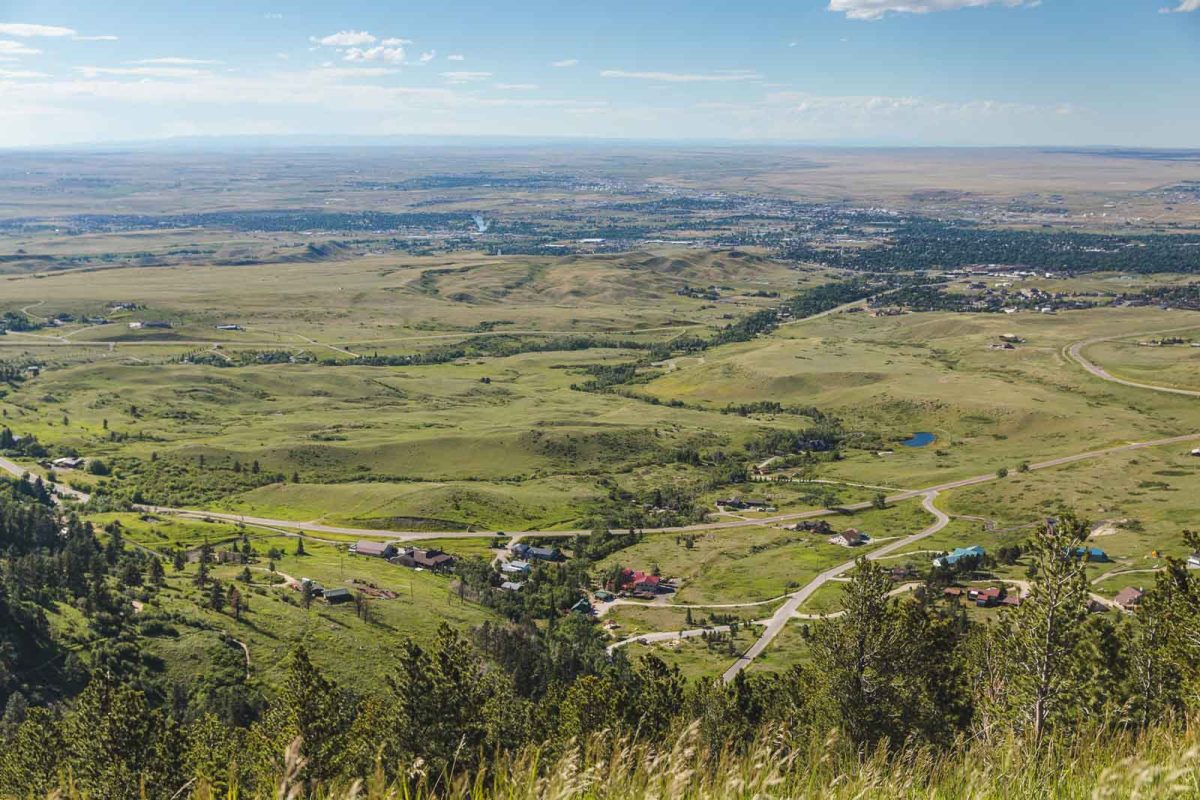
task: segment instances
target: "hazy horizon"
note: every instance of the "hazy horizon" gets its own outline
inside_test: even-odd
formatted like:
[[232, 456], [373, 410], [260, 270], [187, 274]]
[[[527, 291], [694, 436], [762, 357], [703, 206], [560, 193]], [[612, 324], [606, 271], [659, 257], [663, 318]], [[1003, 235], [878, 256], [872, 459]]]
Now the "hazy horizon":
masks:
[[701, 8], [675, 0], [643, 5], [622, 0], [592, 7], [568, 7], [545, 1], [497, 6], [469, 0], [450, 9], [427, 3], [403, 10], [361, 0], [340, 4], [218, 1], [196, 6], [172, 0], [148, 8], [118, 1], [101, 8], [74, 0], [7, 2], [0, 12], [0, 147], [70, 146], [238, 137], [527, 137], [597, 141], [773, 143], [839, 146], [1185, 147], [1200, 140], [1200, 87], [1182, 77], [1200, 70], [1200, 2], [1190, 0], [763, 0], [750, 6]]

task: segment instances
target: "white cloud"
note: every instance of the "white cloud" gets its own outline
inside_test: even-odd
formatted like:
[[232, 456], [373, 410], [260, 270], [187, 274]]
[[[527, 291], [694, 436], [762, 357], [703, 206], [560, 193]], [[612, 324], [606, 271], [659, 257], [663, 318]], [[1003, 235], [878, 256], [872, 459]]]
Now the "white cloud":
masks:
[[85, 66], [74, 68], [87, 78], [95, 78], [101, 76], [127, 76], [153, 78], [190, 78], [208, 74], [204, 71], [192, 68], [174, 67], [154, 67], [150, 66], [121, 68], [117, 67], [106, 67]]
[[1040, 0], [830, 0], [828, 10], [845, 14], [848, 19], [877, 20], [890, 13], [908, 13], [919, 14], [995, 5], [1002, 5], [1006, 7], [1031, 6], [1040, 5]]
[[419, 57], [419, 62], [422, 64], [426, 64], [432, 61], [436, 56], [436, 51], [430, 51], [421, 53]]
[[615, 70], [602, 70], [600, 76], [607, 78], [632, 79], [671, 83], [714, 82], [730, 82], [761, 79], [762, 75], [749, 71], [726, 71], [711, 73], [680, 73], [653, 71], [637, 71]]
[[312, 38], [313, 42], [320, 45], [332, 47], [353, 47], [372, 44], [376, 43], [376, 37], [368, 32], [364, 31], [345, 30], [320, 38]]
[[493, 77], [493, 73], [489, 72], [460, 71], [441, 72], [441, 76], [445, 78], [451, 83], [458, 84], [483, 80]]
[[116, 41], [118, 37], [111, 35], [80, 35], [74, 29], [58, 26], [22, 23], [0, 23], [0, 34], [25, 38], [42, 37], [60, 38], [67, 37], [79, 41]]
[[1160, 13], [1185, 13], [1194, 12], [1200, 10], [1200, 0], [1180, 0], [1178, 7], [1170, 8], [1169, 7], [1160, 9]]
[[30, 47], [20, 42], [9, 40], [0, 40], [0, 59], [9, 60], [13, 57], [27, 55], [37, 55], [43, 51]]
[[49, 77], [47, 74], [34, 71], [10, 70], [0, 69], [0, 80], [34, 79], [39, 78], [45, 78]]
[[142, 59], [129, 62], [134, 64], [157, 65], [189, 66], [190, 65], [212, 65], [224, 63], [220, 61], [179, 57], [162, 57], [158, 58]]
[[384, 39], [380, 44], [390, 47], [404, 46], [413, 44], [412, 40], [392, 37]]
[[578, 59], [566, 59], [564, 60], [556, 61], [551, 64], [552, 67], [557, 68], [568, 68], [576, 66], [580, 63]]
[[398, 69], [383, 67], [348, 67], [324, 66], [309, 73], [317, 77], [338, 79], [360, 77], [379, 77], [399, 73]]
[[460, 62], [465, 61], [465, 56], [462, 54], [451, 54], [447, 56], [447, 60], [456, 62]]
[[21, 37], [59, 37], [76, 36], [77, 32], [70, 28], [55, 26], [21, 23], [0, 23], [0, 35], [7, 35]]
[[538, 84], [524, 83], [495, 83], [495, 88], [502, 90], [535, 90], [539, 88]]
[[399, 64], [405, 61], [406, 54], [404, 49], [400, 47], [391, 47], [378, 46], [365, 49], [354, 47], [347, 49], [344, 54], [344, 60], [353, 62], [381, 61], [394, 64]]

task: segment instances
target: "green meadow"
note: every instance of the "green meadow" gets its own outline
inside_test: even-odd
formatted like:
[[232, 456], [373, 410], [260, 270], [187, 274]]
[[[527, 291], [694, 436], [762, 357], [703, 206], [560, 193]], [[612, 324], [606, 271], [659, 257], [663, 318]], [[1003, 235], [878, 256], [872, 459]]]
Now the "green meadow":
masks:
[[[78, 453], [111, 464], [111, 477], [62, 470], [58, 479], [86, 488], [134, 491], [150, 502], [298, 523], [428, 532], [427, 546], [492, 560], [492, 538], [438, 538], [446, 531], [570, 530], [589, 524], [601, 510], [629, 508], [639, 493], [682, 491], [715, 522], [745, 523], [686, 535], [654, 533], [592, 565], [593, 576], [616, 564], [677, 578], [680, 591], [655, 607], [618, 606], [610, 612], [615, 637], [687, 626], [687, 611], [676, 606], [759, 604], [798, 590], [824, 570], [933, 523], [917, 501], [826, 518], [838, 530], [856, 526], [873, 540], [853, 552], [764, 518], [870, 501], [874, 495], [1008, 470], [1007, 478], [942, 493], [937, 503], [956, 518], [948, 528], [882, 561], [925, 569], [934, 553], [973, 543], [993, 550], [1021, 543], [1038, 520], [1068, 506], [1097, 523], [1096, 541], [1115, 561], [1088, 569], [1103, 596], [1152, 577], [1164, 555], [1186, 556], [1182, 531], [1198, 527], [1190, 498], [1200, 487], [1200, 464], [1182, 444], [1024, 473], [1020, 464], [1200, 430], [1195, 399], [1102, 382], [1065, 356], [1070, 344], [1097, 338], [1086, 354], [1119, 378], [1200, 388], [1200, 347], [1139, 345], [1160, 331], [1200, 332], [1200, 314], [1151, 308], [1109, 308], [1053, 314], [841, 313], [781, 326], [765, 336], [650, 363], [645, 347], [690, 335], [707, 336], [744, 316], [837, 275], [744, 252], [668, 251], [574, 257], [369, 256], [242, 267], [191, 266], [119, 268], [44, 277], [5, 276], [0, 307], [46, 321], [52, 314], [106, 315], [107, 324], [74, 323], [0, 337], [0, 360], [43, 369], [0, 393], [3, 424], [48, 444], [52, 454]], [[207, 609], [190, 581], [195, 564], [170, 579], [156, 610], [197, 623], [153, 642], [167, 670], [200, 665], [231, 636], [248, 646], [254, 670], [272, 677], [292, 641], [311, 641], [315, 658], [349, 682], [371, 680], [386, 664], [386, 642], [429, 634], [443, 619], [464, 629], [496, 615], [453, 596], [447, 579], [345, 555], [353, 535], [312, 534], [304, 558], [293, 555], [297, 539], [276, 529], [124, 512], [90, 514], [97, 526], [119, 520], [129, 540], [161, 553], [249, 537], [261, 568], [271, 547], [284, 551], [280, 571], [337, 585], [366, 579], [399, 594], [376, 602], [370, 623], [346, 607], [300, 609], [294, 593], [252, 570], [251, 611], [241, 622]], [[771, 431], [799, 431], [814, 422], [788, 410], [813, 408], [840, 421], [851, 436], [836, 457], [771, 470], [789, 480], [730, 484], [713, 478], [718, 462], [756, 463], [742, 448]], [[652, 647], [690, 674], [713, 674], [729, 665], [728, 645], [692, 641]], [[754, 669], [780, 669], [803, 656], [799, 626], [790, 623]], [[618, 393], [573, 389], [602, 370], [635, 363], [638, 372]], [[812, 596], [800, 613], [829, 613], [839, 606], [840, 584], [831, 583]], [[716, 511], [715, 500], [732, 495], [770, 502], [777, 512]], [[440, 362], [405, 366], [348, 364], [356, 355], [411, 356]], [[759, 620], [774, 608], [694, 609], [695, 625], [718, 613]], [[583, 349], [540, 350], [532, 344], [569, 336], [602, 337]], [[512, 355], [488, 355], [470, 348], [500, 334], [516, 345]], [[1128, 290], [1114, 276], [1091, 276], [1073, 288], [1080, 291]], [[130, 329], [130, 320], [168, 319], [171, 330]], [[720, 301], [689, 297], [690, 288], [718, 286]], [[915, 431], [936, 436], [926, 448], [901, 445]], [[1009, 333], [1023, 340], [1010, 351], [992, 347]], [[1019, 580], [1023, 563], [996, 572]], [[751, 407], [744, 414], [720, 413], [731, 404]], [[223, 581], [241, 569], [217, 567]], [[779, 402], [782, 413], [752, 406]], [[110, 311], [124, 301], [139, 309]]]

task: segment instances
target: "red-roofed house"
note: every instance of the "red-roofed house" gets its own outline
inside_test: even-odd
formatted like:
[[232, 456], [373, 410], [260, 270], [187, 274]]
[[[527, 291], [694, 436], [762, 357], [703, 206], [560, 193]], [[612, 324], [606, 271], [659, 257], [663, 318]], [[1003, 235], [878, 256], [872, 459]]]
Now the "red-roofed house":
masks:
[[1003, 590], [998, 587], [990, 587], [985, 589], [970, 589], [968, 593], [968, 597], [975, 602], [978, 607], [990, 607], [995, 605], [1002, 601]]
[[661, 584], [661, 577], [640, 571], [624, 570], [622, 574], [622, 589], [628, 591], [639, 594], [658, 594]]

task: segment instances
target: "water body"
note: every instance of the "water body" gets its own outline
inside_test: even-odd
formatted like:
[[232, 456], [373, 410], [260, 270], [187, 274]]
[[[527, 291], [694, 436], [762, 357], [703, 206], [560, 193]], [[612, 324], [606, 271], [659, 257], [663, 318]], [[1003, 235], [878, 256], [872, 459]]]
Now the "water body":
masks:
[[918, 448], [926, 446], [934, 442], [937, 438], [931, 432], [917, 432], [909, 439], [902, 442], [902, 446]]

